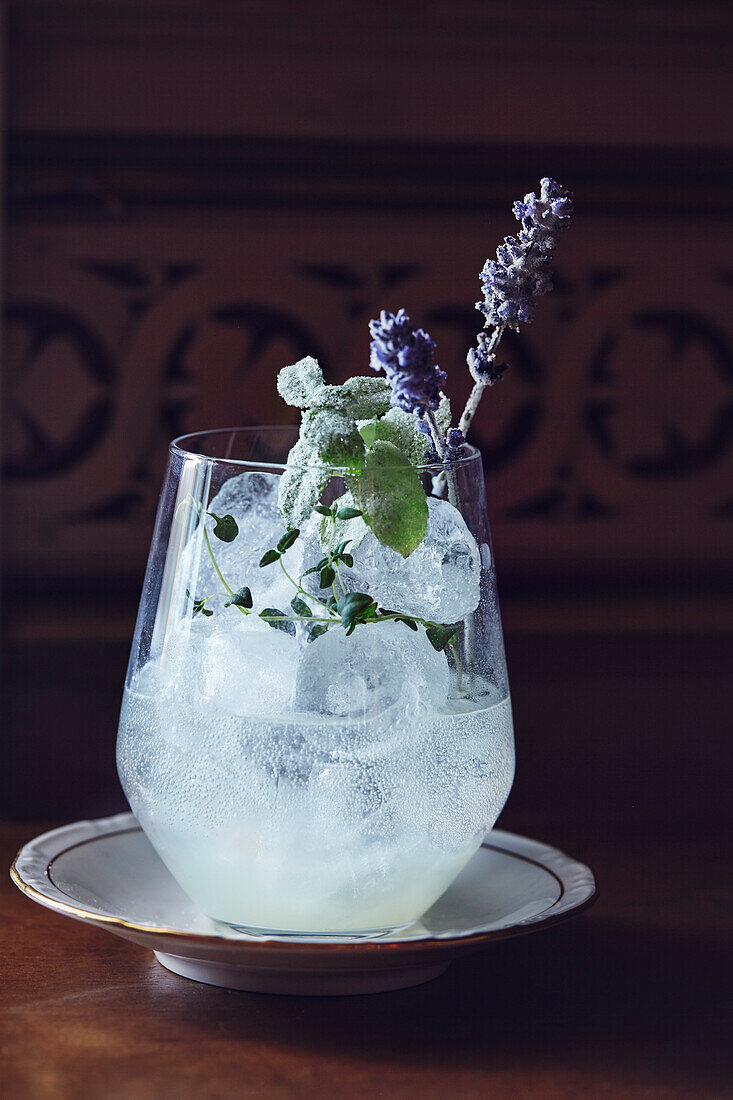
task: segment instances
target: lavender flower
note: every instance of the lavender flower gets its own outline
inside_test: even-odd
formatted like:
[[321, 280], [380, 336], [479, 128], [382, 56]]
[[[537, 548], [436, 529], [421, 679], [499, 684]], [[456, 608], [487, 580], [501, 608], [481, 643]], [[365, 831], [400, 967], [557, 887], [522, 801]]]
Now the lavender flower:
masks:
[[520, 322], [531, 322], [534, 316], [534, 299], [551, 290], [551, 253], [557, 244], [561, 230], [567, 225], [572, 211], [572, 201], [559, 185], [547, 177], [541, 180], [540, 197], [531, 192], [513, 205], [514, 216], [522, 223], [519, 235], [505, 238], [504, 244], [497, 249], [496, 260], [487, 260], [480, 276], [484, 292], [484, 301], [477, 304], [477, 308], [485, 315], [487, 326], [518, 328]]
[[392, 390], [392, 404], [421, 418], [428, 411], [438, 408], [441, 388], [446, 379], [446, 374], [432, 362], [435, 344], [423, 329], [415, 329], [404, 309], [400, 309], [395, 315], [383, 310], [378, 319], [370, 321], [369, 326], [372, 338], [370, 365], [375, 371], [384, 370]]
[[546, 177], [541, 180], [539, 198], [532, 192], [513, 204], [513, 213], [522, 226], [518, 235], [507, 237], [497, 251], [495, 260], [488, 259], [480, 275], [485, 300], [475, 305], [485, 318], [484, 330], [477, 336], [477, 344], [467, 353], [467, 362], [474, 384], [459, 423], [460, 430], [467, 434], [485, 388], [500, 381], [509, 364], [496, 364], [496, 348], [507, 328], [518, 331], [520, 323], [529, 323], [534, 319], [535, 299], [552, 289], [551, 274], [552, 252], [572, 213], [572, 201], [559, 184]]
[[446, 436], [446, 459], [449, 461], [454, 461], [462, 457], [464, 452], [464, 437], [461, 429], [450, 429]]

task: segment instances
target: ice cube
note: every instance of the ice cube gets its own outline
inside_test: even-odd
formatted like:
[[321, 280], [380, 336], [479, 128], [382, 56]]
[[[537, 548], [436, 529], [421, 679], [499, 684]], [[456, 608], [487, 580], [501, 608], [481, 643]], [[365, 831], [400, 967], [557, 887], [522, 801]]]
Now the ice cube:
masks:
[[[353, 568], [340, 565], [340, 578], [346, 590], [369, 593], [381, 606], [449, 625], [458, 622], [477, 608], [480, 598], [481, 558], [478, 546], [459, 511], [447, 501], [428, 497], [429, 518], [425, 535], [420, 544], [407, 559], [379, 542], [370, 530], [357, 547], [347, 546], [354, 559]], [[314, 530], [303, 540], [304, 564], [309, 564], [323, 554], [317, 534]], [[306, 588], [318, 594], [318, 574], [306, 578]]]
[[437, 709], [445, 703], [449, 688], [449, 669], [445, 655], [434, 650], [423, 631], [413, 632], [404, 624], [388, 621], [360, 626], [349, 636], [340, 625], [332, 626], [327, 632], [305, 647], [298, 667], [294, 703], [296, 709], [358, 720], [379, 715], [396, 706], [402, 713], [417, 714], [428, 708]]
[[240, 717], [276, 715], [289, 711], [291, 707], [300, 647], [295, 638], [281, 630], [274, 628], [254, 614], [243, 616], [233, 607], [210, 619], [182, 620], [173, 631], [161, 664], [161, 677], [179, 699], [192, 702], [197, 708]]
[[[206, 520], [211, 546], [219, 568], [226, 581], [235, 591], [246, 585], [251, 589], [256, 609], [260, 610], [266, 606], [287, 607], [296, 590], [285, 575], [279, 561], [262, 568], [258, 565], [266, 550], [276, 546], [287, 526], [278, 509], [278, 493], [279, 475], [250, 471], [228, 479], [208, 505], [206, 510], [220, 516], [233, 515], [240, 532], [232, 542], [226, 543], [213, 536], [211, 518]], [[181, 564], [181, 573], [186, 585], [198, 599], [224, 590], [200, 533], [196, 530], [185, 549]], [[302, 558], [301, 540], [297, 540], [282, 556], [282, 564], [292, 577], [300, 573]], [[221, 610], [227, 596], [217, 596], [206, 605], [214, 610]]]

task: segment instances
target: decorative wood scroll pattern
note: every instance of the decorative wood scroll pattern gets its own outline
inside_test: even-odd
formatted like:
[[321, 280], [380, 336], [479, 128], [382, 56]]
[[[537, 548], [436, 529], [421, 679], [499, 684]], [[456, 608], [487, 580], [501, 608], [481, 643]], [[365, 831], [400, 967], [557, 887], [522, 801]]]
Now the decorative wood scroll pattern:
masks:
[[[39, 577], [136, 577], [144, 563], [168, 439], [196, 428], [286, 421], [291, 414], [274, 392], [278, 367], [309, 353], [318, 356], [331, 380], [367, 371], [368, 321], [379, 309], [403, 306], [433, 334], [458, 412], [470, 386], [464, 360], [481, 318], [471, 306], [478, 295], [477, 271], [513, 223], [508, 209], [398, 209], [371, 204], [349, 210], [219, 207], [179, 204], [161, 210], [141, 207], [125, 218], [26, 214], [11, 224], [6, 328], [5, 433], [6, 556], [10, 573], [33, 571]], [[537, 321], [504, 345], [512, 367], [504, 382], [487, 394], [476, 424], [475, 442], [483, 448], [498, 557], [504, 572], [522, 579], [570, 575], [602, 582], [634, 572], [670, 578], [705, 566], [711, 574], [729, 572], [733, 537], [733, 340], [729, 322], [733, 279], [727, 248], [714, 219], [686, 223], [673, 214], [648, 218], [636, 212], [603, 217], [576, 192], [577, 219], [562, 241], [555, 294], [540, 303]]]

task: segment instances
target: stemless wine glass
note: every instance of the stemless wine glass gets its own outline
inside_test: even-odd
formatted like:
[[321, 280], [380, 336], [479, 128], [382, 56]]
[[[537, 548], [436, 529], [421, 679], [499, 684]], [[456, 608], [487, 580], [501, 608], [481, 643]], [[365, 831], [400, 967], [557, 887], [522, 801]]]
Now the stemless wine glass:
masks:
[[[345, 499], [354, 511], [373, 487], [352, 470], [329, 468], [319, 511], [311, 511], [294, 536], [278, 511], [278, 489], [284, 469], [291, 479], [312, 477], [313, 469], [285, 466], [297, 432], [277, 427], [210, 431], [178, 438], [171, 444], [125, 686], [118, 737], [118, 770], [127, 798], [146, 835], [180, 885], [205, 915], [256, 934], [356, 937], [382, 935], [412, 924], [441, 896], [480, 845], [506, 802], [514, 774], [513, 727], [480, 456], [471, 446], [447, 476], [434, 467], [419, 471], [429, 497], [426, 536], [407, 558], [379, 542], [362, 518], [342, 510]], [[334, 519], [333, 501], [346, 518]]]

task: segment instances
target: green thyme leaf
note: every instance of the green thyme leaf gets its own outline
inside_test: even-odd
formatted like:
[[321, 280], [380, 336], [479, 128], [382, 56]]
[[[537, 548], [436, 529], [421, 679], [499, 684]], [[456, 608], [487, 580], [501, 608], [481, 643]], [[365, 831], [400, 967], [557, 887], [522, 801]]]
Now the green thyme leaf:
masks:
[[376, 606], [372, 597], [364, 593], [355, 592], [345, 595], [338, 601], [337, 609], [345, 629], [349, 632], [349, 628], [362, 618], [364, 614], [372, 605]]
[[277, 550], [283, 553], [292, 546], [299, 536], [300, 530], [296, 527], [289, 530], [281, 537], [277, 544]]
[[311, 615], [311, 611], [307, 604], [297, 595], [291, 600], [291, 607], [295, 614], [301, 617], [309, 618]]
[[226, 543], [231, 543], [238, 536], [239, 532], [238, 526], [234, 518], [230, 514], [220, 517], [210, 511], [207, 514], [215, 520], [215, 526], [213, 532], [218, 539]]
[[458, 625], [446, 626], [435, 624], [426, 628], [426, 634], [428, 639], [435, 650], [439, 652], [445, 648], [459, 629]]
[[349, 520], [338, 519], [338, 514], [343, 508], [350, 507], [361, 512], [360, 508], [351, 493], [347, 490], [335, 503], [333, 507], [333, 519], [323, 517], [319, 522], [319, 533], [321, 544], [325, 549], [330, 543], [342, 541], [348, 537], [351, 543], [352, 551], [358, 547], [369, 533], [369, 529], [360, 514]]
[[337, 519], [344, 521], [356, 518], [362, 515], [361, 509], [348, 506], [346, 506], [339, 509], [336, 514]]
[[340, 561], [344, 563], [347, 567], [352, 568], [354, 563], [353, 562], [353, 556], [348, 553], [344, 553], [340, 555]]
[[328, 517], [332, 516], [332, 509], [322, 504], [318, 504], [314, 506], [313, 510], [323, 516]]
[[213, 612], [205, 608], [205, 603], [209, 597], [200, 598], [196, 598], [192, 596], [188, 587], [186, 590], [186, 596], [193, 601], [193, 612], [194, 616], [199, 613], [202, 613], [207, 616], [213, 615]]
[[317, 638], [325, 633], [328, 629], [330, 624], [326, 623], [311, 623], [307, 633], [307, 640], [309, 644]]
[[202, 614], [207, 617], [211, 617], [214, 613], [213, 611], [202, 606], [201, 610]]
[[234, 593], [231, 599], [224, 604], [225, 608], [233, 605], [247, 609], [251, 609], [253, 605], [253, 599], [249, 587], [245, 586]]
[[281, 630], [294, 637], [296, 633], [295, 623], [285, 617], [284, 612], [276, 608], [265, 608], [260, 613], [260, 617], [268, 622], [268, 626]]
[[264, 567], [280, 559], [280, 552], [276, 549], [269, 549], [262, 557], [259, 563], [260, 567]]
[[320, 572], [324, 567], [330, 564], [330, 561], [328, 557], [323, 557], [313, 566], [304, 571], [301, 575], [301, 578], [305, 577], [316, 572]]
[[333, 567], [330, 565], [326, 565], [320, 572], [320, 579], [319, 583], [321, 588], [326, 588], [333, 584], [335, 577], [335, 573]]

